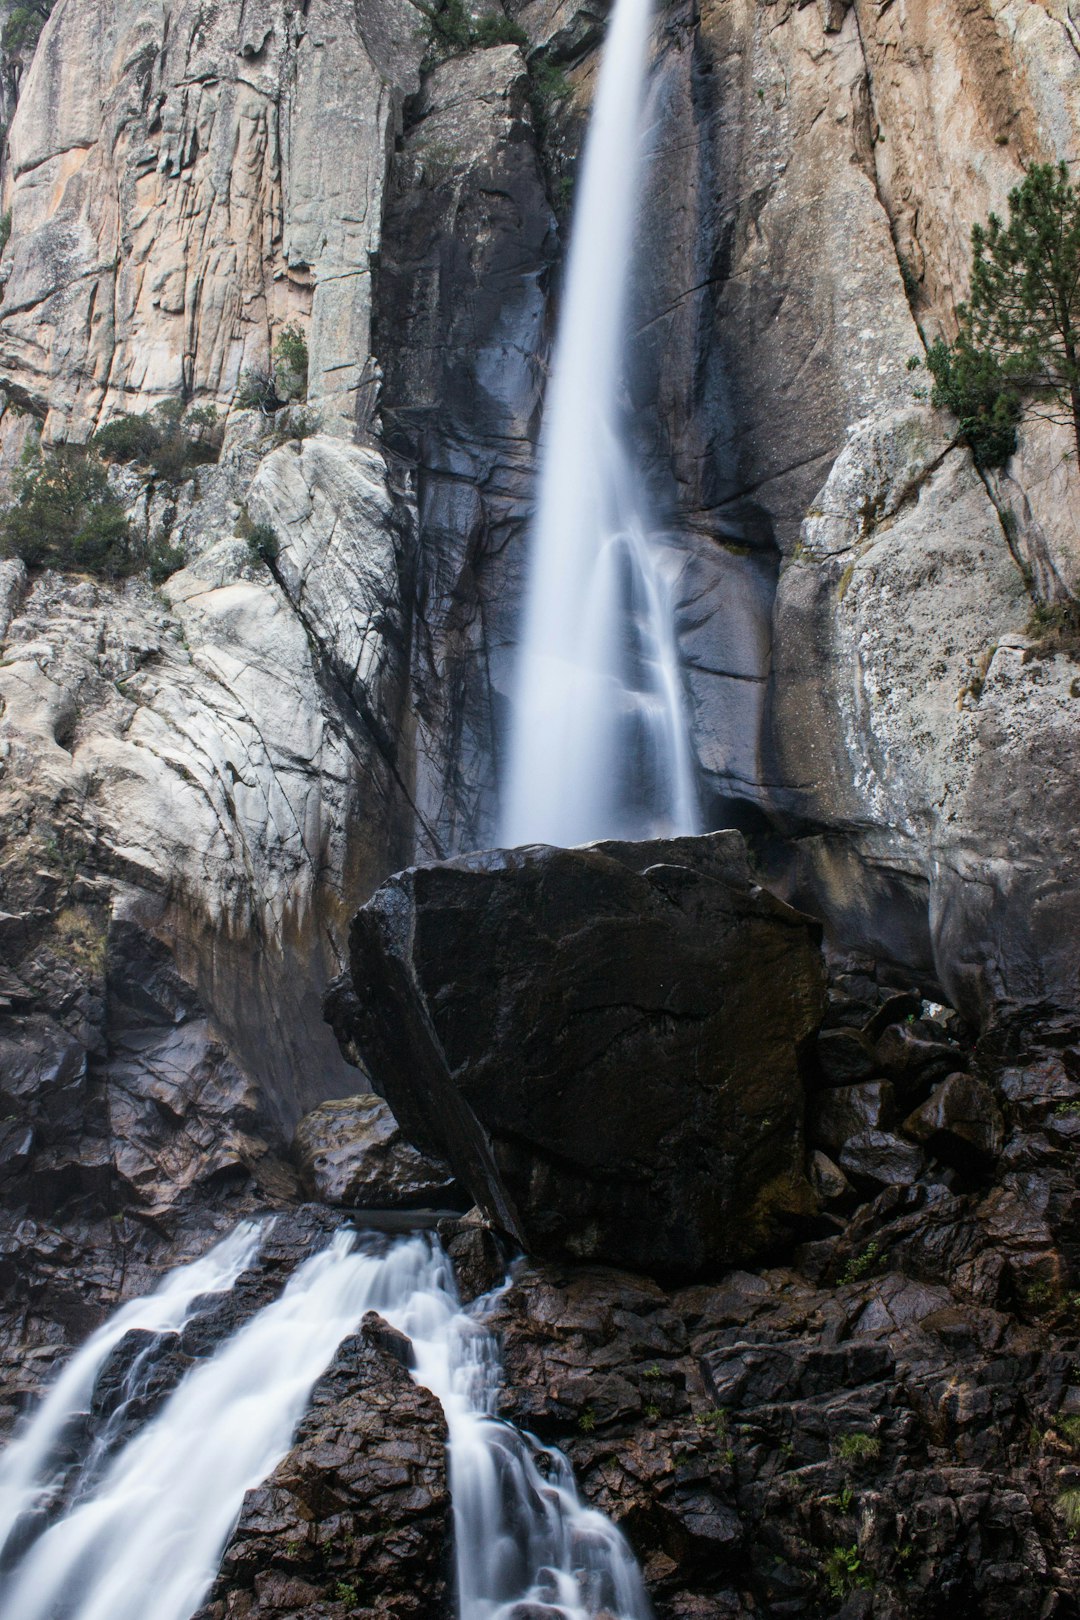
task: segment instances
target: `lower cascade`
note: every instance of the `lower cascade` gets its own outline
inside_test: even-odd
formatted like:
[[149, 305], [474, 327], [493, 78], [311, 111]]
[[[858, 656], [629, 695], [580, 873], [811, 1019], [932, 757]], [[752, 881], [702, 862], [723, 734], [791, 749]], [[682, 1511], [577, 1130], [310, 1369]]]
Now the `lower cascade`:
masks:
[[[70, 1362], [22, 1434], [12, 1441], [2, 1459], [4, 1576], [0, 1620], [188, 1620], [209, 1593], [246, 1492], [265, 1479], [288, 1450], [317, 1380], [366, 1311], [376, 1311], [413, 1341], [415, 1378], [440, 1399], [449, 1429], [449, 1471], [454, 1510], [458, 1611], [462, 1620], [519, 1620], [542, 1613], [549, 1620], [649, 1620], [651, 1611], [637, 1565], [623, 1536], [605, 1516], [582, 1505], [567, 1458], [493, 1415], [502, 1372], [496, 1341], [483, 1325], [484, 1301], [463, 1312], [449, 1261], [436, 1241], [416, 1235], [377, 1249], [346, 1230], [298, 1268], [283, 1291], [186, 1374], [156, 1414], [110, 1457], [80, 1457], [72, 1486], [60, 1461], [63, 1434], [85, 1410], [107, 1357], [131, 1329], [177, 1330], [199, 1297], [229, 1289], [256, 1254], [260, 1230], [248, 1224], [201, 1260], [173, 1272], [156, 1293], [122, 1307]], [[135, 1360], [123, 1392], [132, 1398], [150, 1350]], [[48, 1507], [63, 1496], [67, 1504], [47, 1529]]]

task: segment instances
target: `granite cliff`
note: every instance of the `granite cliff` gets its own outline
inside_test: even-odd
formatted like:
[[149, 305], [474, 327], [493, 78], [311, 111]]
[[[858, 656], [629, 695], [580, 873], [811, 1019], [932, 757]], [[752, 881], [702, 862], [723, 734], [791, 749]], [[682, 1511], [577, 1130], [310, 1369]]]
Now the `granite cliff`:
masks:
[[[719, 1305], [670, 1278], [595, 1282], [602, 1304], [575, 1329], [576, 1273], [531, 1273], [505, 1307], [524, 1416], [579, 1449], [591, 1492], [639, 1529], [668, 1616], [816, 1612], [823, 1584], [790, 1577], [809, 1545], [848, 1545], [845, 1524], [815, 1520], [821, 1484], [842, 1492], [835, 1437], [857, 1421], [891, 1472], [864, 1492], [860, 1536], [888, 1572], [888, 1615], [906, 1610], [898, 1479], [915, 1458], [956, 1535], [921, 1532], [919, 1586], [988, 1602], [974, 1543], [994, 1543], [1007, 1607], [1033, 1570], [1043, 1614], [1071, 1614], [1075, 1557], [1052, 1505], [1076, 1473], [1068, 1430], [1076, 1237], [1069, 1183], [1080, 983], [1079, 675], [1072, 651], [1044, 627], [1080, 590], [1080, 478], [1064, 432], [1030, 413], [1007, 468], [981, 472], [908, 361], [951, 324], [967, 282], [970, 226], [1004, 203], [1030, 161], [1080, 160], [1080, 35], [1065, 0], [677, 1], [661, 10], [655, 38], [653, 159], [642, 214], [632, 398], [639, 463], [681, 559], [676, 601], [707, 824], [745, 833], [755, 880], [824, 925], [831, 985], [827, 1027], [801, 1068], [792, 1126], [812, 1189], [796, 1273], [741, 1274]], [[322, 1016], [325, 987], [348, 968], [352, 914], [393, 874], [490, 844], [540, 420], [573, 187], [607, 8], [574, 0], [483, 1], [450, 37], [410, 0], [56, 0], [36, 42], [5, 46], [0, 455], [5, 490], [34, 446], [84, 445], [120, 413], [214, 406], [224, 431], [217, 461], [173, 476], [130, 465], [109, 472], [137, 533], [175, 546], [177, 566], [155, 586], [0, 563], [0, 1123], [5, 1274], [20, 1275], [3, 1342], [8, 1408], [106, 1306], [238, 1212], [299, 1197], [288, 1145], [298, 1119], [359, 1086]], [[803, 1359], [773, 1367], [784, 1333], [813, 1346], [854, 1333], [860, 1350], [835, 1376], [851, 1407], [822, 1419]], [[307, 400], [269, 412], [243, 403], [286, 326], [304, 333]], [[649, 1363], [624, 1387], [562, 1398], [545, 1341], [553, 1315], [570, 1358]], [[675, 1444], [677, 1426], [739, 1404], [747, 1413], [715, 1489], [684, 1470], [713, 1468], [700, 1422]], [[784, 1498], [775, 1567], [745, 1610], [747, 1570], [765, 1568], [756, 1529]], [[588, 1410], [617, 1449], [635, 1435], [631, 1486], [580, 1420]], [[676, 1590], [680, 1559], [712, 1570], [721, 1547], [725, 1575]], [[428, 1437], [418, 1446], [437, 1519], [443, 1504]], [[623, 1344], [626, 1298], [649, 1327]], [[980, 1368], [953, 1398], [966, 1345]], [[722, 1399], [734, 1361], [758, 1370]], [[981, 1452], [972, 1431], [993, 1406], [995, 1427]], [[852, 1577], [844, 1613], [870, 1613]], [[273, 549], [252, 549], [252, 525], [273, 529]], [[793, 1401], [791, 1432], [767, 1427]]]

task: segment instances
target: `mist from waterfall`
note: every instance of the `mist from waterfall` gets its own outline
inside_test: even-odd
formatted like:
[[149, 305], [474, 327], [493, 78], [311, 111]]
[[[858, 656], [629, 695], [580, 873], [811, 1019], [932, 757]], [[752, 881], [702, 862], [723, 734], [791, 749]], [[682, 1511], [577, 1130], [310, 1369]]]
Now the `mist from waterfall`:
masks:
[[[20, 1550], [4, 1578], [0, 1620], [189, 1620], [209, 1593], [247, 1491], [266, 1478], [289, 1449], [317, 1379], [367, 1310], [375, 1310], [413, 1339], [417, 1379], [440, 1399], [447, 1418], [460, 1620], [511, 1620], [520, 1605], [537, 1605], [553, 1620], [650, 1620], [651, 1611], [636, 1563], [623, 1536], [607, 1518], [581, 1504], [567, 1459], [492, 1415], [502, 1374], [497, 1344], [478, 1311], [461, 1311], [450, 1263], [438, 1244], [420, 1235], [377, 1247], [358, 1246], [355, 1234], [344, 1232], [295, 1271], [284, 1291], [187, 1372], [157, 1412], [96, 1470], [82, 1471], [62, 1513], [28, 1540], [16, 1532], [11, 1543]], [[76, 1399], [85, 1409], [106, 1356], [132, 1327], [177, 1328], [194, 1297], [184, 1307], [147, 1313], [145, 1300], [123, 1308], [71, 1362], [24, 1432], [2, 1456], [6, 1465], [32, 1452], [40, 1465], [56, 1443], [56, 1412], [60, 1389], [67, 1418]], [[195, 1280], [217, 1288], [229, 1287], [254, 1252], [254, 1228], [241, 1228], [232, 1247], [212, 1251]], [[192, 1267], [167, 1279], [155, 1299], [180, 1300]]]
[[698, 831], [697, 798], [665, 554], [653, 527], [628, 437], [624, 408], [627, 314], [638, 209], [645, 164], [644, 118], [651, 31], [651, 0], [617, 0], [603, 57], [577, 190], [563, 307], [545, 409], [537, 512], [532, 537], [501, 812], [500, 844], [543, 842], [567, 846], [607, 837], [653, 837]]

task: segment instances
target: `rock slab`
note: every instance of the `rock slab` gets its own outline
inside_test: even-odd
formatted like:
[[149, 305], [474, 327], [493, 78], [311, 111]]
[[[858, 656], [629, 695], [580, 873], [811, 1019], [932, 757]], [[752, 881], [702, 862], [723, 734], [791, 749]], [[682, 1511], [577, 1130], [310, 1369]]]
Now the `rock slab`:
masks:
[[538, 1256], [599, 1259], [675, 1276], [693, 1276], [766, 1250], [814, 1201], [803, 1172], [802, 1054], [823, 1013], [823, 975], [815, 926], [754, 883], [740, 834], [728, 832], [695, 839], [490, 852], [404, 872], [390, 879], [356, 915], [350, 935], [351, 986], [340, 980], [328, 997], [327, 1012], [346, 1055], [362, 1062], [409, 1137], [424, 1151], [445, 1158], [486, 1214]]

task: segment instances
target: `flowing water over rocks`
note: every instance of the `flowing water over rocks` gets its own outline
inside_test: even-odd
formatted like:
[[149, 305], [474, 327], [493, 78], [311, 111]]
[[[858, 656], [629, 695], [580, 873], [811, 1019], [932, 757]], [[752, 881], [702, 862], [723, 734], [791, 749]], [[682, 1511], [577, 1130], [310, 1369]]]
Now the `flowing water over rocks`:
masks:
[[[497, 1342], [483, 1324], [485, 1303], [464, 1315], [450, 1265], [437, 1242], [418, 1236], [384, 1245], [343, 1232], [297, 1268], [283, 1292], [192, 1365], [155, 1413], [96, 1468], [86, 1466], [48, 1529], [37, 1523], [11, 1558], [0, 1603], [2, 1620], [187, 1620], [211, 1591], [220, 1561], [237, 1586], [274, 1516], [266, 1503], [303, 1487], [296, 1472], [294, 1436], [314, 1391], [309, 1437], [330, 1387], [340, 1407], [352, 1392], [366, 1401], [372, 1349], [413, 1368], [415, 1381], [438, 1397], [449, 1427], [449, 1472], [454, 1504], [457, 1610], [461, 1620], [576, 1620], [602, 1613], [616, 1620], [647, 1620], [651, 1613], [638, 1569], [625, 1540], [609, 1519], [581, 1503], [567, 1459], [494, 1416], [502, 1378]], [[77, 1355], [5, 1458], [13, 1524], [31, 1506], [60, 1432], [90, 1401], [109, 1355], [128, 1334], [176, 1334], [197, 1294], [226, 1290], [255, 1258], [259, 1229], [245, 1225], [203, 1260], [170, 1276], [157, 1295], [125, 1306]], [[162, 1339], [139, 1337], [124, 1391], [131, 1399], [147, 1362], [162, 1353]], [[371, 1583], [372, 1571], [351, 1559], [334, 1590], [342, 1602]], [[438, 1481], [413, 1479], [411, 1511], [438, 1500]], [[282, 1589], [255, 1584], [268, 1615]], [[323, 1432], [316, 1443], [324, 1456], [343, 1440]], [[427, 1561], [439, 1558], [438, 1537], [427, 1535]], [[414, 1612], [400, 1597], [386, 1612]], [[405, 1399], [398, 1414], [407, 1430], [409, 1407]], [[351, 1338], [364, 1316], [362, 1343]], [[360, 1412], [356, 1435], [371, 1424]], [[295, 1603], [300, 1581], [284, 1594]], [[91, 1444], [91, 1461], [107, 1448]]]
[[65, 1432], [84, 1411], [109, 1357], [129, 1333], [159, 1334], [179, 1331], [206, 1295], [228, 1290], [251, 1263], [258, 1248], [260, 1233], [255, 1223], [242, 1223], [231, 1235], [201, 1259], [170, 1274], [155, 1293], [129, 1302], [107, 1321], [70, 1360], [42, 1402], [26, 1432], [9, 1443], [0, 1460], [0, 1567], [11, 1562], [5, 1554], [22, 1517], [35, 1511], [63, 1482], [62, 1452]]

